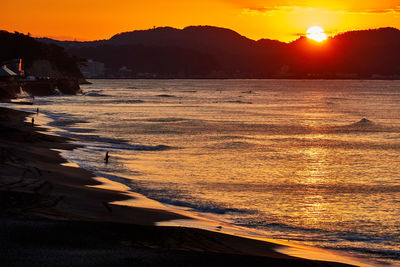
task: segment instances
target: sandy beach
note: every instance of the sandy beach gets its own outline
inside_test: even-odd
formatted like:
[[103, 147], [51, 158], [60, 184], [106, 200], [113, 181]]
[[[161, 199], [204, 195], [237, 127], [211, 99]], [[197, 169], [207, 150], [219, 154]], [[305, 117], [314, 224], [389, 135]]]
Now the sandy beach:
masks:
[[348, 258], [311, 248], [303, 248], [300, 254], [322, 260], [310, 260], [305, 257], [296, 257], [287, 255], [279, 252], [294, 250], [290, 245], [283, 245], [278, 242], [257, 240], [215, 231], [173, 226], [156, 226], [157, 223], [178, 220], [194, 220], [190, 215], [160, 206], [135, 205], [139, 200], [135, 194], [110, 183], [102, 186], [101, 179], [96, 179], [91, 172], [68, 165], [57, 150], [72, 150], [77, 147], [69, 143], [67, 139], [38, 132], [45, 129], [26, 121], [26, 117], [32, 115], [24, 112], [0, 108], [0, 218], [0, 265], [5, 266], [190, 266], [342, 266], [349, 264], [368, 266], [355, 259]]

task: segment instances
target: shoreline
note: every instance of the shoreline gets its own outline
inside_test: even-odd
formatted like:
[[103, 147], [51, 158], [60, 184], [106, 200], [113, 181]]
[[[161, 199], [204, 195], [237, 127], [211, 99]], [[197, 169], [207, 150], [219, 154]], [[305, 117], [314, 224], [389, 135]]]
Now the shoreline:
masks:
[[[94, 177], [93, 173], [69, 165], [56, 150], [73, 150], [78, 146], [70, 144], [66, 138], [38, 133], [46, 129], [24, 122], [29, 113], [0, 107], [0, 152], [0, 178], [1, 214], [0, 224], [11, 231], [4, 231], [0, 236], [8, 246], [0, 255], [1, 260], [7, 262], [9, 266], [22, 266], [33, 261], [44, 264], [62, 263], [104, 265], [116, 264], [121, 265], [132, 265], [136, 260], [138, 265], [163, 266], [189, 264], [199, 266], [214, 261], [220, 266], [234, 265], [241, 261], [243, 265], [278, 264], [282, 266], [344, 266], [340, 262], [351, 262], [356, 265], [368, 265], [355, 259], [347, 258], [325, 251], [330, 258], [324, 254], [324, 250], [304, 246], [298, 257], [288, 256], [289, 250], [297, 247], [271, 240], [257, 240], [215, 231], [208, 231], [194, 228], [174, 226], [174, 220], [193, 221], [193, 216], [164, 208], [150, 205], [138, 194], [130, 192], [106, 179]], [[42, 258], [33, 253], [36, 247], [40, 247], [46, 257]], [[314, 258], [321, 258], [328, 261], [306, 260], [307, 253]], [[101, 256], [104, 249], [117, 252], [111, 255]], [[79, 258], [87, 252], [87, 256], [94, 254], [100, 258]], [[19, 265], [12, 265], [16, 258], [12, 255], [19, 255]], [[47, 234], [34, 233], [38, 228]], [[69, 259], [71, 253], [77, 256]], [[29, 240], [25, 236], [36, 237]], [[200, 258], [208, 259], [205, 263]], [[83, 241], [84, 245], [78, 245]]]
[[[88, 80], [290, 80], [313, 81], [317, 80], [336, 81], [342, 81], [340, 80], [347, 81], [396, 81], [400, 80], [400, 77], [392, 78], [387, 78], [383, 77], [377, 78], [370, 78], [366, 77], [354, 78], [336, 77], [332, 78], [326, 77], [314, 77], [316, 78], [310, 77], [258, 77], [260, 78], [250, 77], [245, 78], [241, 77], [240, 78], [230, 77], [225, 78], [223, 77], [216, 78], [204, 77], [205, 78], [197, 77], [184, 78], [174, 77], [163, 78], [159, 77], [152, 77], [148, 78], [144, 77], [128, 77], [124, 78], [114, 77], [97, 77], [95, 78], [85, 78]], [[91, 84], [92, 82], [87, 81], [90, 83], [80, 83], [83, 84]]]

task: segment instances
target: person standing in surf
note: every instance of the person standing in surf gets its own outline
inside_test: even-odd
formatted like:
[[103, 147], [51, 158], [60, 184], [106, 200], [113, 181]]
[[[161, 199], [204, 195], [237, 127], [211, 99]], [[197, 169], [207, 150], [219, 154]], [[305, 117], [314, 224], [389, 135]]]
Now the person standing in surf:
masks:
[[110, 157], [109, 154], [108, 150], [105, 155], [105, 156], [104, 160], [107, 165]]

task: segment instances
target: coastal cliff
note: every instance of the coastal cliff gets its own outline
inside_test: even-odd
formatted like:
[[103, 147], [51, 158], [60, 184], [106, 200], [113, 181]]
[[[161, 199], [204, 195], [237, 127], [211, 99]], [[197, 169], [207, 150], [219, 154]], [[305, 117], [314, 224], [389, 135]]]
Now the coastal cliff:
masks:
[[69, 94], [75, 94], [80, 91], [79, 84], [85, 80], [78, 67], [79, 60], [75, 57], [70, 56], [65, 52], [63, 48], [53, 44], [44, 44], [37, 41], [29, 36], [17, 32], [11, 33], [4, 31], [0, 31], [0, 64], [3, 69], [7, 69], [0, 78], [0, 99], [11, 99], [16, 97], [21, 93], [25, 93], [32, 96], [38, 96], [53, 95], [58, 93]]

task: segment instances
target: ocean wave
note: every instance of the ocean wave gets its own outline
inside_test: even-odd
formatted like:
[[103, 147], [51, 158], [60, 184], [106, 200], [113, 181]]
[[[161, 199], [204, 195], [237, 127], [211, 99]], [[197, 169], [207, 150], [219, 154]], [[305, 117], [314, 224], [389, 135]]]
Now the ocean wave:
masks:
[[230, 142], [221, 142], [206, 146], [206, 148], [213, 149], [241, 149], [245, 150], [250, 149], [256, 149], [257, 147], [257, 150], [262, 148], [264, 146], [259, 146], [259, 145], [248, 142], [242, 141], [232, 141]]
[[71, 127], [67, 127], [64, 129], [72, 133], [92, 133], [96, 131], [95, 129], [85, 128], [79, 128]]
[[76, 143], [80, 145], [91, 147], [93, 149], [107, 150], [112, 149], [126, 150], [135, 151], [164, 151], [174, 149], [176, 148], [171, 146], [161, 144], [155, 145], [146, 145], [130, 144], [128, 140], [120, 138], [119, 139], [113, 138], [102, 137], [98, 135], [92, 134], [80, 134], [83, 133], [89, 133], [93, 131], [92, 129], [78, 128], [70, 128], [66, 127], [62, 129], [67, 131], [56, 131], [55, 133], [61, 136], [77, 140]]
[[144, 100], [136, 99], [129, 99], [125, 100], [118, 100], [117, 104], [118, 103], [127, 104], [136, 104], [145, 103], [145, 101]]
[[326, 97], [322, 99], [325, 99], [323, 100], [330, 101], [340, 101], [342, 102], [348, 100], [347, 98], [339, 97]]
[[397, 243], [399, 238], [395, 231], [392, 235], [378, 235], [375, 233], [370, 233], [366, 232], [364, 233], [342, 230], [329, 230], [317, 228], [310, 228], [299, 226], [289, 225], [284, 223], [274, 222], [267, 222], [263, 220], [259, 220], [237, 219], [234, 224], [250, 228], [256, 228], [265, 230], [271, 233], [275, 237], [279, 236], [285, 238], [290, 238], [290, 240], [313, 242], [323, 242], [327, 246], [331, 246], [331, 248], [338, 248], [338, 246], [344, 246], [339, 249], [350, 247], [349, 244], [363, 243], [379, 245], [383, 245], [387, 243]]
[[276, 183], [278, 184], [268, 183], [266, 180], [261, 183], [255, 183], [251, 184], [245, 183], [233, 183], [224, 186], [223, 184], [217, 182], [213, 183], [208, 182], [206, 185], [220, 188], [220, 190], [235, 191], [240, 190], [241, 188], [249, 192], [280, 192], [280, 194], [293, 194], [293, 192], [298, 192], [298, 194], [310, 194], [310, 192], [317, 192], [322, 195], [337, 194], [370, 194], [368, 195], [386, 193], [400, 193], [400, 185], [381, 185], [377, 184], [371, 185], [365, 184], [365, 185], [346, 183], [347, 184], [327, 183], [320, 183], [304, 185], [303, 183], [285, 182], [284, 184]]
[[[174, 149], [174, 147], [166, 145], [139, 145], [129, 144], [128, 141], [121, 139], [116, 139], [100, 137], [96, 136], [84, 135], [84, 137], [78, 137], [82, 144], [87, 146], [100, 148], [103, 149], [114, 149], [134, 151], [164, 151]], [[87, 142], [91, 141], [91, 143]]]
[[79, 123], [87, 123], [89, 122], [85, 119], [79, 118], [76, 116], [64, 113], [54, 113], [46, 111], [44, 113], [42, 110], [42, 113], [49, 117], [52, 121], [48, 123], [49, 126], [59, 128], [64, 128], [72, 126]]
[[234, 100], [230, 101], [226, 101], [223, 103], [230, 103], [245, 104], [252, 104], [252, 102], [239, 100]]
[[99, 90], [94, 90], [87, 92], [83, 92], [84, 97], [85, 96], [98, 97], [102, 97], [107, 96], [107, 95], [100, 93], [103, 91]]
[[87, 142], [91, 142], [108, 143], [113, 145], [118, 144], [128, 144], [128, 141], [124, 139], [117, 139], [113, 138], [101, 137], [97, 135], [75, 135], [74, 137], [84, 143]]
[[[115, 175], [110, 173], [98, 172], [95, 171], [95, 173], [97, 176], [106, 178], [112, 181], [114, 181], [128, 186], [129, 188], [129, 184], [131, 180], [122, 176]], [[131, 170], [131, 174], [136, 175], [134, 176], [139, 176], [144, 175], [140, 172], [136, 171], [132, 172]], [[132, 190], [130, 191], [135, 191], [133, 190]]]
[[360, 247], [352, 246], [322, 246], [322, 248], [328, 249], [345, 251], [350, 252], [355, 252], [363, 254], [368, 254], [378, 256], [378, 257], [383, 259], [400, 260], [400, 250], [381, 249], [375, 248]]
[[145, 103], [146, 101], [139, 99], [128, 99], [124, 98], [120, 99], [105, 99], [102, 98], [98, 99], [94, 99], [93, 98], [92, 103], [105, 105], [108, 104], [138, 104]]
[[176, 206], [184, 207], [192, 209], [194, 211], [209, 213], [212, 213], [221, 215], [229, 213], [247, 213], [250, 211], [236, 208], [229, 208], [219, 207], [215, 204], [209, 203], [198, 203], [188, 202], [181, 200], [175, 200], [167, 198], [161, 198], [157, 197], [153, 199], [155, 199], [159, 202]]
[[146, 146], [144, 146], [146, 145], [131, 145], [132, 150], [143, 151], [161, 151], [173, 149], [173, 147], [165, 145]]
[[317, 127], [312, 130], [317, 131], [319, 131], [329, 133], [342, 133], [363, 132], [399, 132], [400, 130], [398, 127], [394, 127], [389, 125], [380, 124], [370, 120], [366, 118], [362, 118], [361, 120], [345, 125], [340, 125], [324, 127]]
[[286, 233], [299, 232], [307, 232], [317, 234], [322, 234], [326, 237], [328, 235], [332, 235], [336, 234], [332, 232], [327, 230], [311, 228], [307, 228], [289, 225], [284, 223], [272, 222], [266, 222], [265, 220], [249, 219], [237, 219], [235, 222], [236, 225], [238, 225], [251, 228], [258, 228], [268, 230], [278, 231]]
[[[290, 146], [295, 147], [305, 147], [309, 148], [313, 147], [334, 149], [332, 148], [339, 148], [348, 150], [352, 149], [375, 150], [396, 150], [400, 149], [400, 143], [387, 142], [355, 141], [354, 140], [348, 141], [332, 139], [322, 138], [314, 138], [314, 139], [299, 137], [294, 137], [290, 138], [272, 138], [268, 140], [278, 144], [286, 143]], [[347, 132], [348, 133], [352, 132], [349, 129]], [[270, 145], [274, 147], [274, 144]], [[392, 139], [397, 139], [396, 137]]]
[[255, 138], [247, 136], [233, 135], [221, 135], [217, 136], [212, 136], [207, 139], [212, 140], [218, 140], [216, 141], [223, 140], [238, 140], [236, 139], [244, 140], [242, 139], [250, 140], [254, 140]]
[[130, 180], [127, 185], [131, 187], [133, 191], [165, 204], [181, 207], [188, 208], [192, 211], [200, 212], [211, 213], [222, 215], [230, 213], [253, 214], [256, 212], [255, 210], [238, 208], [227, 207], [223, 204], [212, 201], [205, 201], [197, 198], [193, 198], [191, 193], [183, 190], [176, 189], [171, 189], [171, 184], [169, 183], [167, 188], [165, 188], [160, 184], [158, 188], [151, 188], [142, 183], [140, 183]]
[[187, 119], [183, 118], [149, 118], [151, 119], [147, 119], [143, 121], [152, 122], [178, 122], [187, 121]]
[[175, 98], [178, 96], [166, 94], [160, 94], [155, 96], [157, 96], [158, 97], [171, 98]]
[[50, 126], [59, 127], [64, 127], [71, 126], [75, 124], [82, 123], [87, 123], [88, 121], [80, 119], [70, 118], [59, 118], [59, 117], [53, 121], [47, 124]]

